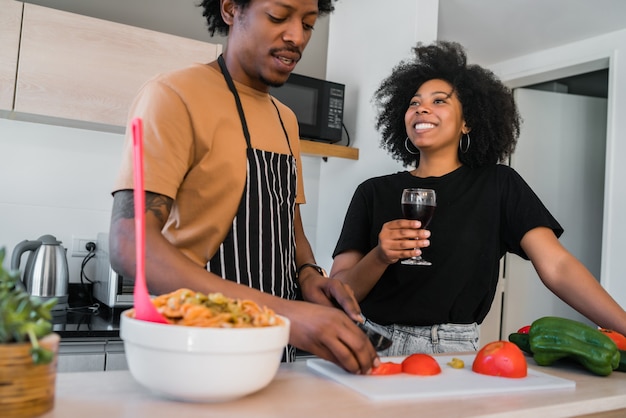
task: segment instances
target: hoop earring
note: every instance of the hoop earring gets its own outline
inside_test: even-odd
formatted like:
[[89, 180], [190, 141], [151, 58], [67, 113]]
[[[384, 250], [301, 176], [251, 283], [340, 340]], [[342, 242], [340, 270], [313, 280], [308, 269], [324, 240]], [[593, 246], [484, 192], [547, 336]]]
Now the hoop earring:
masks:
[[459, 142], [459, 149], [461, 153], [467, 153], [470, 147], [471, 141], [469, 133], [468, 133], [464, 135], [468, 136], [467, 137], [467, 141], [466, 146], [463, 146], [463, 139], [464, 137], [463, 134]]
[[409, 141], [410, 143], [408, 136], [405, 139], [405, 144], [404, 144], [407, 151], [411, 154], [415, 155], [419, 154], [419, 150], [415, 151], [412, 151], [409, 147]]

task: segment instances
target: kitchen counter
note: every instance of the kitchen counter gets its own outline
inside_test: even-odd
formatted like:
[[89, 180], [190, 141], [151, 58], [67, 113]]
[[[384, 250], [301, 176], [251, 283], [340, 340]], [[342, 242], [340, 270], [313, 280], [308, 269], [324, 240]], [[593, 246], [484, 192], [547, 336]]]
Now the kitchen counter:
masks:
[[55, 408], [43, 418], [95, 418], [159, 416], [210, 417], [307, 418], [331, 417], [336, 418], [413, 416], [505, 418], [524, 417], [626, 417], [626, 373], [616, 372], [607, 377], [594, 376], [576, 365], [567, 364], [546, 368], [537, 366], [529, 359], [529, 366], [547, 374], [576, 381], [576, 389], [529, 391], [494, 395], [395, 401], [373, 401], [352, 390], [322, 376], [309, 369], [304, 360], [289, 364], [282, 364], [275, 379], [264, 389], [246, 397], [226, 403], [200, 404], [177, 402], [160, 398], [138, 384], [128, 371], [72, 373], [58, 373], [57, 378]]

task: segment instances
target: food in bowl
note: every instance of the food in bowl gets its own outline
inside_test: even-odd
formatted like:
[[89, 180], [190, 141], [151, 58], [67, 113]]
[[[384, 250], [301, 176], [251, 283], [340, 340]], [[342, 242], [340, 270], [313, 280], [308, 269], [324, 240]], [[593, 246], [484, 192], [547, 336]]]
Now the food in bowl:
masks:
[[254, 302], [227, 298], [220, 294], [204, 295], [184, 288], [170, 294], [159, 296], [153, 302], [170, 323], [162, 324], [136, 319], [132, 308], [121, 314], [120, 335], [124, 342], [127, 360], [131, 374], [141, 384], [157, 394], [171, 399], [195, 402], [217, 402], [230, 400], [245, 396], [261, 389], [268, 385], [274, 377], [279, 367], [284, 347], [288, 342], [290, 323], [288, 319], [258, 306]]
[[254, 301], [229, 298], [220, 293], [205, 294], [184, 288], [170, 293], [161, 295], [152, 300], [157, 309], [166, 319], [171, 324], [191, 326], [229, 328], [274, 326], [282, 324], [282, 320], [271, 310], [266, 307], [260, 307]]

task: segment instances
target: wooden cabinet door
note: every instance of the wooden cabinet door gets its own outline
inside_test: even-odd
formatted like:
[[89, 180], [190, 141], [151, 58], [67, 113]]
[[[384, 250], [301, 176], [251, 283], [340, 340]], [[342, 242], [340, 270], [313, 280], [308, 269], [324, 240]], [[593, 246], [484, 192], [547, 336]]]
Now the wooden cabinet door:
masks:
[[195, 62], [208, 62], [216, 58], [221, 51], [221, 45], [203, 42], [34, 5], [25, 3], [18, 74], [14, 110], [18, 112], [76, 120], [99, 124], [122, 126], [126, 124], [129, 106], [141, 85], [155, 74], [186, 66]]
[[21, 19], [22, 15], [23, 3], [13, 0], [0, 0], [0, 106], [0, 110], [5, 110], [10, 111], [13, 106], [13, 102], [19, 45]]

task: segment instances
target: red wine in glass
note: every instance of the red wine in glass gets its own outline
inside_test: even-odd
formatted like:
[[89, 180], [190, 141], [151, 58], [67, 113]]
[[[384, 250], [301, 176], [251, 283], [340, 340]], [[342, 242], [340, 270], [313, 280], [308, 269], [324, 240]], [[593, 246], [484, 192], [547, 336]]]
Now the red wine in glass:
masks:
[[[421, 229], [426, 228], [432, 219], [436, 206], [436, 195], [435, 191], [431, 189], [411, 188], [403, 190], [402, 198], [401, 202], [403, 214], [406, 219], [418, 220], [422, 223]], [[408, 259], [402, 260], [401, 263], [407, 265], [432, 265], [432, 263], [423, 259], [420, 255]]]
[[403, 214], [406, 219], [414, 220], [418, 220], [422, 223], [422, 228], [425, 229], [428, 225], [433, 217], [436, 206], [419, 204], [403, 203], [402, 208]]

